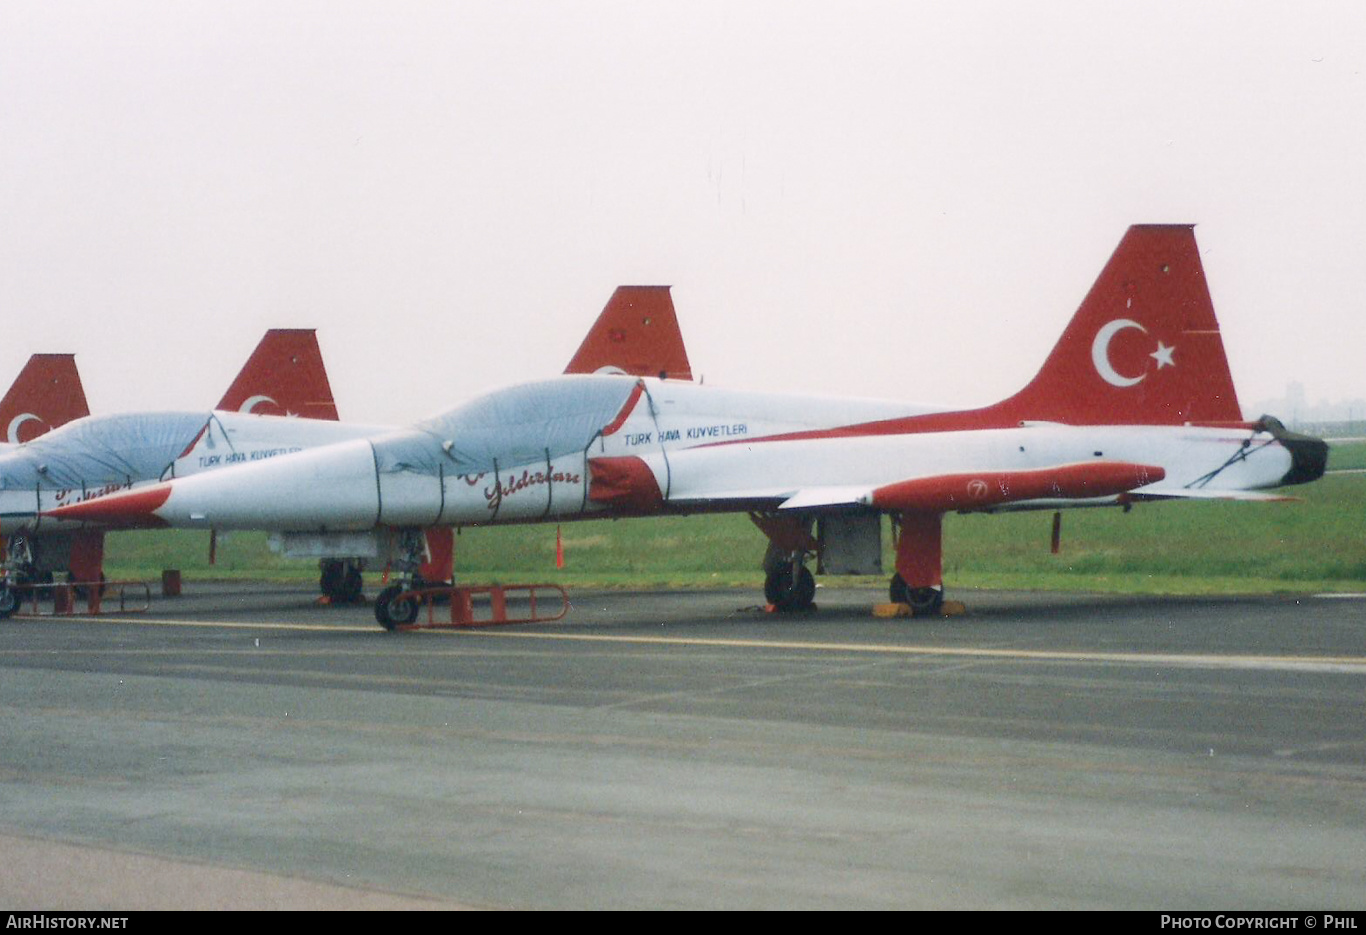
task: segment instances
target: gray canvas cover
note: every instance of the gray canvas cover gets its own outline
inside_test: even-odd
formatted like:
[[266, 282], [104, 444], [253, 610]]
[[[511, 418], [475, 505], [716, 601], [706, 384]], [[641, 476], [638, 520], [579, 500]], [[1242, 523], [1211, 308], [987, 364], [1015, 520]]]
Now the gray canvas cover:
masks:
[[375, 440], [374, 447], [380, 473], [471, 474], [494, 472], [496, 466], [504, 469], [586, 450], [603, 429], [610, 425], [627, 404], [638, 381], [634, 377], [603, 375], [562, 376], [496, 391], [400, 432]]
[[108, 484], [161, 478], [174, 461], [194, 442], [212, 419], [209, 412], [159, 412], [93, 416], [75, 420], [32, 441], [0, 454], [0, 489], [78, 489]]

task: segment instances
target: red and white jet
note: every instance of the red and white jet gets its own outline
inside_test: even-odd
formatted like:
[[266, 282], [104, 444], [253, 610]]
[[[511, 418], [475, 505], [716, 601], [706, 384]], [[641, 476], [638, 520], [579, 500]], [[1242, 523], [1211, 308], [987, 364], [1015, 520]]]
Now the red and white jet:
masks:
[[[41, 372], [31, 362], [0, 410], [18, 443], [0, 451], [0, 523], [11, 538], [8, 582], [19, 583], [66, 567], [78, 581], [99, 581], [104, 529], [114, 524], [59, 519], [55, 511], [116, 491], [144, 487], [169, 478], [185, 478], [350, 439], [383, 435], [395, 427], [340, 422], [314, 331], [277, 328], [268, 332], [214, 411], [130, 413], [91, 417], [81, 393], [78, 410], [60, 410], [62, 418], [75, 420], [43, 438], [30, 438], [32, 428], [59, 424], [55, 388], [79, 384], [70, 355], [45, 355]], [[620, 287], [609, 300], [566, 372], [605, 372], [692, 378], [667, 288]], [[287, 556], [321, 559], [321, 590], [335, 600], [359, 596], [363, 563], [397, 544], [422, 555], [414, 571], [429, 582], [449, 577], [453, 544], [452, 529], [447, 525], [423, 531], [381, 529], [329, 535], [319, 530], [286, 530], [278, 545]], [[0, 584], [0, 617], [14, 610], [14, 594]]]
[[[103, 529], [53, 520], [42, 514], [55, 506], [86, 500], [101, 493], [193, 473], [233, 461], [362, 435], [365, 430], [339, 431], [336, 410], [313, 331], [276, 328], [265, 335], [213, 412], [155, 412], [90, 416], [71, 355], [38, 355], [24, 372], [41, 365], [17, 415], [7, 416], [8, 397], [0, 412], [15, 443], [0, 451], [0, 525], [8, 536], [7, 581], [42, 580], [65, 569], [79, 582], [101, 581]], [[26, 432], [39, 427], [60, 427], [41, 435]], [[0, 600], [0, 612], [11, 604]]]
[[[1158, 499], [1275, 499], [1257, 491], [1316, 479], [1323, 473], [1328, 447], [1318, 439], [1291, 434], [1273, 420], [1242, 420], [1191, 225], [1143, 225], [1130, 228], [1036, 377], [1012, 397], [985, 408], [947, 411], [892, 402], [731, 391], [679, 381], [600, 374], [560, 377], [502, 389], [405, 429], [55, 509], [57, 519], [121, 524], [294, 531], [339, 531], [748, 510], [769, 537], [766, 594], [782, 610], [810, 606], [815, 583], [804, 562], [814, 553], [828, 570], [848, 543], [865, 544], [878, 536], [878, 515], [888, 513], [900, 524], [892, 596], [925, 613], [942, 605], [941, 520], [946, 512], [1122, 504]], [[376, 601], [376, 618], [389, 627], [412, 620], [417, 606], [397, 584]]]
[[[362, 588], [361, 571], [366, 561], [377, 560], [412, 572], [411, 584], [439, 582], [451, 578], [454, 548], [453, 527], [441, 524], [423, 530], [378, 524], [371, 530], [342, 530], [319, 528], [276, 530], [271, 545], [286, 557], [319, 559], [321, 566], [320, 589], [331, 600], [346, 602], [359, 598]], [[691, 380], [690, 366], [667, 287], [621, 286], [614, 291], [564, 372], [568, 374], [609, 373]], [[342, 430], [345, 438], [375, 435], [375, 427], [347, 426]]]

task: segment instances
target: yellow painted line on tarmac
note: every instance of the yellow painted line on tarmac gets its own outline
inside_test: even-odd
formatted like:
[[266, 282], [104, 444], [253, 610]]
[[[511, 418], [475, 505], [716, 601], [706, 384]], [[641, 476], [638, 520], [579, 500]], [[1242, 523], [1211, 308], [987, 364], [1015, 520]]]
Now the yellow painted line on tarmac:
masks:
[[914, 645], [647, 636], [496, 631], [491, 629], [423, 631], [459, 636], [523, 639], [725, 648], [755, 648], [826, 652], [862, 653], [1017, 661], [1043, 661], [1085, 663], [1111, 663], [1137, 665], [1166, 665], [1203, 668], [1286, 669], [1305, 671], [1328, 671], [1366, 674], [1366, 657], [1340, 656], [1273, 656], [1161, 653], [1130, 653], [932, 646]]
[[319, 632], [378, 633], [383, 632], [377, 625], [371, 626], [343, 624], [322, 624], [175, 619], [156, 617], [130, 617], [73, 615], [65, 616], [25, 616], [15, 615], [14, 620], [73, 623], [178, 627], [189, 628]]
[[[507, 630], [494, 625], [485, 627], [417, 629], [410, 634], [455, 637], [706, 648], [758, 649], [871, 654], [970, 659], [988, 661], [1034, 661], [1085, 664], [1107, 663], [1128, 665], [1340, 673], [1366, 675], [1366, 656], [1312, 656], [1184, 653], [1160, 653], [1045, 650], [875, 643], [625, 635]], [[242, 622], [131, 617], [64, 617], [55, 619], [72, 622], [285, 632], [290, 631], [384, 635], [379, 626], [261, 622]]]

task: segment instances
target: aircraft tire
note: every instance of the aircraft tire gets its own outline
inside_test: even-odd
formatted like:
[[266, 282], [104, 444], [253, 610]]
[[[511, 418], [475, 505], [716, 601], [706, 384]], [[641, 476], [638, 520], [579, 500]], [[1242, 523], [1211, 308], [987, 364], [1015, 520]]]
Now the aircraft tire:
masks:
[[910, 607], [914, 616], [925, 616], [937, 614], [942, 608], [944, 597], [942, 588], [927, 587], [909, 588], [900, 574], [895, 574], [891, 580], [889, 591], [890, 600], [894, 603], [903, 603]]
[[323, 560], [321, 564], [319, 584], [320, 592], [329, 598], [336, 600], [341, 589], [345, 573], [345, 563], [337, 560]]
[[[80, 600], [87, 600], [89, 596], [89, 591], [87, 587], [83, 585], [73, 585], [73, 593], [76, 598]], [[100, 598], [105, 595], [107, 578], [103, 572], [101, 572], [98, 585], [97, 585]]]
[[767, 602], [780, 612], [793, 612], [807, 610], [813, 606], [816, 587], [813, 575], [805, 566], [799, 568], [794, 582], [792, 572], [788, 567], [766, 575], [765, 586], [765, 597]]
[[362, 597], [363, 589], [363, 577], [359, 568], [348, 564], [341, 599], [349, 603], [356, 602]]
[[320, 591], [334, 603], [354, 603], [361, 598], [363, 590], [363, 578], [360, 569], [350, 561], [340, 560], [326, 560], [322, 563], [319, 583]]
[[418, 615], [418, 605], [416, 600], [410, 597], [399, 600], [394, 600], [408, 589], [401, 585], [395, 584], [383, 590], [376, 598], [374, 608], [377, 622], [386, 629], [392, 630], [399, 626], [412, 623]]
[[19, 593], [16, 590], [8, 585], [0, 585], [0, 619], [5, 619], [12, 615], [18, 608], [20, 603]]

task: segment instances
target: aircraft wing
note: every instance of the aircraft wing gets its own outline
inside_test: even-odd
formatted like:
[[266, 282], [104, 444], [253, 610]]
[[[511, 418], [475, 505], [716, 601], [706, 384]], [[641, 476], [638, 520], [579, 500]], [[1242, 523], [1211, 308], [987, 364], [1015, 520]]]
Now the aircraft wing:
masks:
[[848, 506], [867, 506], [874, 488], [867, 486], [833, 486], [802, 489], [784, 500], [778, 507], [784, 510], [792, 510]]
[[794, 489], [772, 488], [723, 491], [689, 498], [689, 502], [720, 504], [775, 502], [784, 511], [847, 507], [859, 507], [890, 511], [948, 512], [981, 509], [1034, 500], [1082, 500], [1127, 494], [1162, 480], [1166, 471], [1158, 466], [1115, 461], [1091, 461], [1024, 470], [967, 472], [921, 476], [881, 485], [830, 485]]
[[827, 508], [854, 507], [869, 508], [873, 487], [863, 486], [821, 486], [802, 488], [782, 487], [768, 487], [748, 489], [731, 489], [683, 497], [671, 497], [669, 503], [695, 508], [719, 507], [727, 509], [756, 508], [776, 508], [789, 511]]

